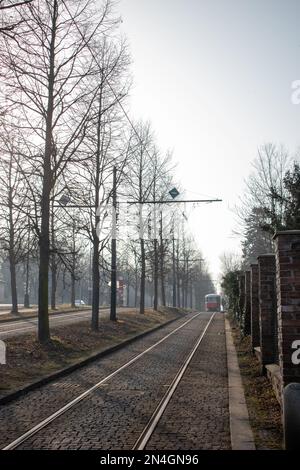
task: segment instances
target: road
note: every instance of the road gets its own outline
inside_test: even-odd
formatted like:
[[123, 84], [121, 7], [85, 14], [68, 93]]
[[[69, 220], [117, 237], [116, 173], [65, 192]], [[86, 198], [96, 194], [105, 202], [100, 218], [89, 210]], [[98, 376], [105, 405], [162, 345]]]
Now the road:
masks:
[[0, 408], [1, 433], [0, 438], [1, 448], [34, 449], [133, 449], [154, 413], [169, 394], [175, 379], [185, 363], [186, 369], [168, 402], [161, 418], [145, 444], [145, 449], [230, 449], [230, 440], [226, 351], [223, 314], [200, 313], [196, 315], [191, 313], [129, 345], [66, 376], [29, 393]]
[[[0, 323], [0, 338], [4, 339], [8, 337], [16, 336], [37, 330], [37, 325], [38, 321], [37, 318], [30, 318], [22, 320], [17, 320], [10, 322]], [[51, 327], [58, 326], [64, 324], [70, 324], [83, 321], [91, 318], [91, 310], [83, 310], [85, 311], [72, 312], [68, 313], [56, 314], [49, 316]], [[101, 318], [108, 317], [110, 312], [109, 309], [100, 309], [99, 314]], [[122, 312], [132, 311], [132, 308], [122, 308]]]

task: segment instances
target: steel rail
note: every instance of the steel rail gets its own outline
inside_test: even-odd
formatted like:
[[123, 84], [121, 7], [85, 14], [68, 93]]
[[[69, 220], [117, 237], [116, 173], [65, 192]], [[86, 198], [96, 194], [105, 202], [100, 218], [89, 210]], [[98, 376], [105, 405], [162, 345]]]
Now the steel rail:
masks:
[[173, 330], [161, 339], [151, 346], [137, 355], [94, 385], [58, 410], [36, 425], [20, 436], [9, 444], [5, 446], [2, 450], [12, 450], [17, 448], [24, 442], [30, 439], [34, 435], [47, 426], [52, 422], [82, 401], [103, 384], [110, 380], [119, 373], [137, 361], [141, 358], [146, 354], [165, 341], [169, 338], [200, 315], [202, 313], [198, 313], [192, 317], [181, 325]]
[[168, 389], [155, 410], [146, 426], [133, 447], [132, 450], [144, 450], [146, 446], [157, 426], [166, 408], [178, 386], [186, 370], [205, 335], [207, 330], [211, 323], [215, 315], [215, 312], [211, 317], [202, 333], [191, 352], [190, 352], [180, 368]]

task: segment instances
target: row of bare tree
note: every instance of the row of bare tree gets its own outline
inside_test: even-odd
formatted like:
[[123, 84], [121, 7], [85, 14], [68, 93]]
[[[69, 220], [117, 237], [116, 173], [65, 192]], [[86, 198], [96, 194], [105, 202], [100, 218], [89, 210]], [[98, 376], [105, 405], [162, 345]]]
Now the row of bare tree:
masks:
[[257, 256], [264, 253], [270, 253], [274, 252], [273, 237], [274, 233], [279, 230], [300, 230], [300, 175], [299, 150], [292, 156], [283, 145], [277, 145], [273, 143], [266, 143], [258, 148], [257, 155], [252, 164], [252, 171], [245, 181], [245, 190], [236, 209], [238, 220], [239, 229], [234, 233], [242, 239], [241, 254], [237, 252], [224, 253], [221, 257], [221, 268], [224, 279], [232, 274], [233, 286], [236, 281], [234, 274], [243, 269], [247, 269], [250, 264], [257, 262]]
[[[150, 270], [153, 276], [154, 290], [153, 298], [154, 308], [158, 307], [159, 278], [162, 304], [166, 304], [165, 285], [171, 264], [177, 280], [178, 305], [188, 305], [187, 294], [198, 269], [188, 265], [186, 250], [187, 240], [175, 241], [174, 230], [166, 235], [165, 216], [160, 209], [154, 218], [158, 225], [158, 234], [147, 241], [145, 234], [153, 226], [146, 222], [153, 213], [146, 201], [167, 198], [173, 179], [171, 157], [162, 155], [157, 147], [150, 123], [130, 122], [126, 109], [131, 80], [129, 68], [130, 58], [126, 42], [119, 32], [120, 19], [116, 14], [114, 0], [35, 0], [24, 2], [0, 2], [1, 27], [0, 32], [1, 91], [0, 96], [0, 160], [1, 202], [0, 239], [2, 252], [9, 262], [13, 313], [18, 309], [16, 266], [21, 263], [26, 265], [26, 294], [28, 298], [29, 266], [33, 259], [38, 261], [38, 336], [41, 343], [50, 340], [48, 301], [54, 309], [56, 304], [57, 279], [60, 273], [67, 272], [71, 281], [71, 305], [75, 304], [76, 281], [80, 278], [80, 265], [92, 246], [92, 328], [97, 330], [99, 325], [100, 271], [109, 270], [110, 238], [107, 226], [111, 225], [113, 215], [109, 207], [112, 200], [114, 167], [117, 173], [118, 209], [117, 213], [119, 233], [129, 224], [140, 234], [136, 237], [131, 233], [119, 246], [129, 263], [133, 261], [139, 280], [140, 313], [145, 311], [145, 283]], [[125, 201], [130, 207], [138, 208], [138, 218], [126, 219]], [[175, 213], [169, 213], [174, 229]], [[49, 297], [49, 271], [51, 275], [51, 294]], [[201, 268], [197, 275], [204, 277]]]

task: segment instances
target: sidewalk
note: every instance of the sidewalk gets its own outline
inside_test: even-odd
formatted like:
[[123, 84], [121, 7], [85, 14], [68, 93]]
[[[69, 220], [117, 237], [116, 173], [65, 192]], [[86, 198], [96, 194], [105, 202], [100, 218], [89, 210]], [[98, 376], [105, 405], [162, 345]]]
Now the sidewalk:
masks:
[[237, 353], [234, 345], [230, 323], [226, 317], [225, 322], [226, 348], [227, 352], [228, 387], [230, 426], [231, 442], [232, 450], [255, 450], [254, 437], [249, 420], [249, 416], [245, 396], [238, 360]]

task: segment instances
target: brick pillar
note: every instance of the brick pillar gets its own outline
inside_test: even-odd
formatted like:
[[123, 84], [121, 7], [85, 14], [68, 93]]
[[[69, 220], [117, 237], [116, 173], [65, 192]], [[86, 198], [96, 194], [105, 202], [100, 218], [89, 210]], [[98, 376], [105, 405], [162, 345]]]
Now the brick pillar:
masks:
[[259, 301], [258, 268], [258, 264], [251, 264], [251, 277], [250, 281], [251, 287], [251, 296], [250, 294], [251, 300], [251, 343], [253, 349], [260, 345], [260, 341], [259, 318]]
[[258, 256], [259, 288], [259, 318], [260, 338], [261, 360], [262, 371], [264, 371], [264, 366], [273, 363], [275, 359], [274, 334], [274, 327], [277, 313], [276, 310], [276, 270], [275, 255], [271, 254]]
[[245, 278], [244, 273], [240, 273], [239, 278], [239, 308], [238, 317], [240, 324], [242, 321], [243, 312], [245, 301]]
[[300, 340], [300, 231], [289, 231], [279, 232], [274, 236], [277, 272], [277, 293], [278, 315], [278, 333], [279, 355], [279, 362], [282, 381], [282, 388], [291, 382], [300, 382], [300, 364], [293, 364], [292, 360], [292, 356], [296, 351], [295, 344], [293, 350], [293, 343]]
[[251, 331], [251, 284], [250, 279], [251, 281], [251, 275], [250, 271], [245, 271], [245, 297], [244, 310], [244, 314], [243, 329], [244, 335], [250, 335]]

